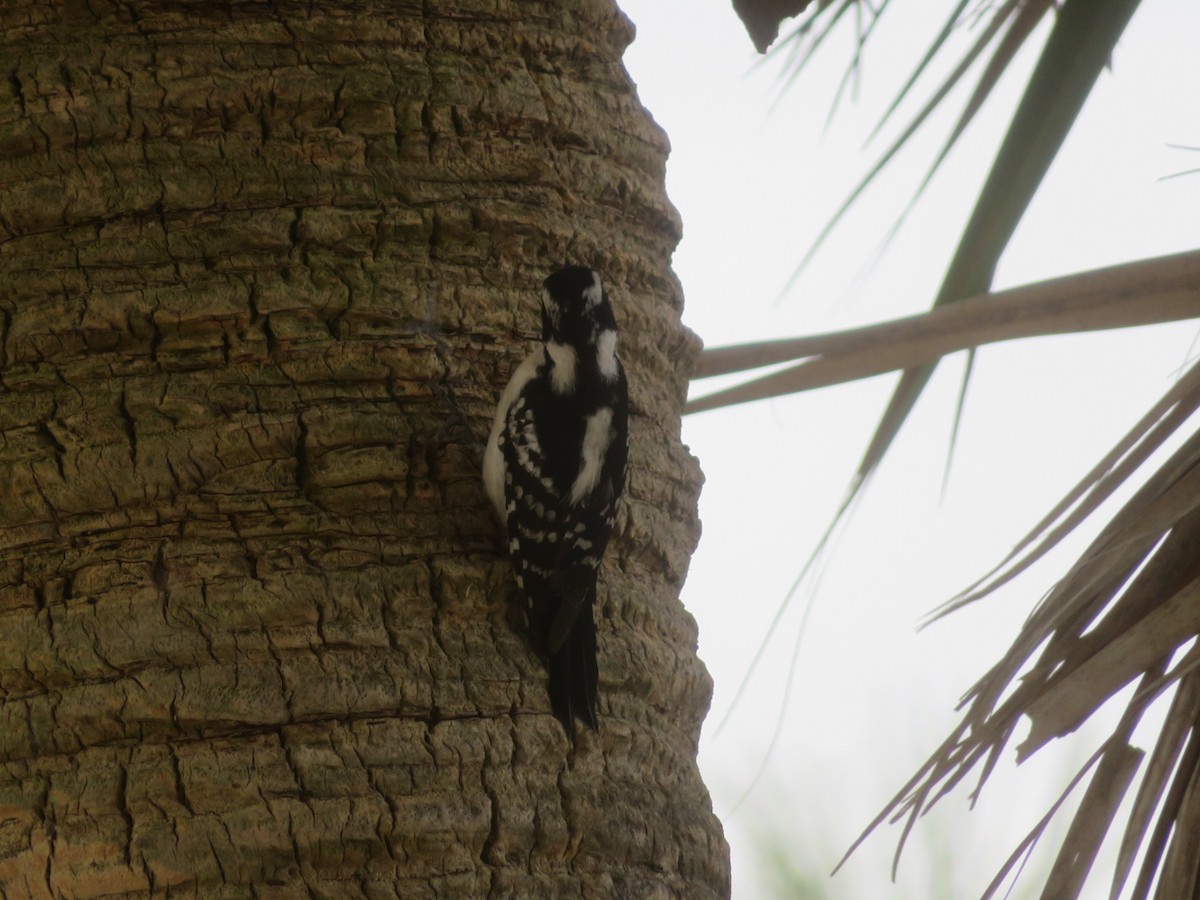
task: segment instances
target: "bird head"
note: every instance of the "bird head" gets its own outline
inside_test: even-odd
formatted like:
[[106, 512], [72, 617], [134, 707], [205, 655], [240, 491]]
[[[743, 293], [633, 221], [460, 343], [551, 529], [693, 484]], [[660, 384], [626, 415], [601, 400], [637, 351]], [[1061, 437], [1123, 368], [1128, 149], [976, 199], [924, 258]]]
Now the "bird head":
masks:
[[616, 323], [606, 290], [598, 273], [585, 266], [567, 266], [553, 273], [543, 281], [542, 302], [543, 340], [579, 347], [595, 345], [602, 332], [616, 330]]

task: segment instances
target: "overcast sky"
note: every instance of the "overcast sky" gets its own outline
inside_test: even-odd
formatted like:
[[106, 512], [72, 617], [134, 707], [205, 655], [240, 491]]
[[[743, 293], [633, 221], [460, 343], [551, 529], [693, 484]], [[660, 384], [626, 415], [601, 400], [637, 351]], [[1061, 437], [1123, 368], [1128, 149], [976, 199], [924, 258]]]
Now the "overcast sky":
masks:
[[[824, 872], [955, 723], [955, 701], [1008, 645], [1021, 619], [1069, 559], [1061, 554], [997, 597], [917, 634], [919, 618], [991, 566], [1166, 388], [1195, 347], [1194, 323], [989, 346], [978, 357], [946, 496], [940, 496], [962, 359], [944, 362], [832, 556], [815, 594], [778, 745], [758, 786], [736, 813], [731, 811], [764, 759], [777, 723], [806, 596], [792, 604], [749, 691], [718, 738], [714, 736], [778, 604], [831, 517], [895, 381], [891, 376], [689, 418], [683, 434], [708, 478], [700, 504], [704, 531], [683, 599], [700, 624], [700, 653], [716, 680], [713, 710], [702, 741], [701, 765], [734, 850], [734, 898], [769, 896], [751, 842], [768, 818], [787, 828], [796, 860]], [[780, 94], [778, 63], [760, 65], [727, 0], [621, 0], [639, 32], [625, 59], [644, 103], [672, 140], [667, 189], [683, 216], [685, 236], [673, 262], [686, 290], [685, 322], [710, 345], [844, 328], [928, 309], [994, 147], [1036, 56], [1027, 49], [901, 232], [881, 256], [879, 244], [953, 120], [945, 115], [838, 229], [813, 266], [778, 303], [777, 297], [812, 239], [884, 144], [861, 145], [950, 5], [923, 4], [924, 20], [905, 17], [915, 4], [892, 4], [864, 56], [857, 98], [845, 103], [825, 131], [833, 91], [850, 57], [853, 34], [845, 28], [788, 92]], [[1200, 83], [1200, 4], [1146, 0], [999, 267], [996, 288], [1200, 246], [1200, 176], [1159, 179], [1200, 165], [1200, 153], [1168, 145], [1200, 146], [1194, 87]], [[1050, 786], [1063, 782], [1093, 749], [1086, 733], [1021, 766], [1003, 765], [970, 816], [965, 792], [952, 795], [912, 837], [895, 886], [888, 879], [896, 830], [880, 832], [827, 887], [839, 899], [978, 896], [997, 866], [1054, 799]], [[938, 855], [950, 840], [958, 851], [949, 862]]]

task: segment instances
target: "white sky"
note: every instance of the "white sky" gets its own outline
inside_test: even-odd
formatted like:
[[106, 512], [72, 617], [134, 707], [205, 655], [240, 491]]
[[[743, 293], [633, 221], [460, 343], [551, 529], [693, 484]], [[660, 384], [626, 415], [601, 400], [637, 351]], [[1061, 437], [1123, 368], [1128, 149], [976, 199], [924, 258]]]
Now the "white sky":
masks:
[[[1066, 742], [1015, 770], [1012, 751], [970, 816], [962, 790], [916, 827], [893, 885], [888, 872], [897, 829], [883, 829], [832, 882], [820, 877], [956, 722], [953, 704], [1006, 647], [1022, 618], [1068, 558], [1061, 556], [998, 596], [917, 635], [917, 619], [990, 567], [1167, 387], [1197, 338], [1194, 323], [990, 346], [978, 358], [947, 496], [938, 501], [962, 359], [943, 364], [833, 555], [816, 594], [779, 743], [761, 783], [737, 813], [730, 810], [754, 777], [776, 726], [804, 598], [789, 612], [742, 704], [719, 737], [713, 736], [782, 597], [829, 520], [895, 382], [891, 376], [689, 418], [683, 433], [708, 477], [700, 505], [704, 532], [683, 597], [700, 624], [700, 653], [717, 682], [700, 763], [733, 848], [734, 898], [772, 897], [752, 845], [758, 832], [783, 834], [785, 853], [839, 899], [975, 897], [1094, 744]], [[619, 0], [639, 32], [625, 59], [644, 103], [672, 139], [668, 192], [683, 216], [685, 237], [672, 263], [686, 290], [686, 321], [710, 346], [841, 328], [927, 309], [1021, 84], [1008, 78], [889, 249], [869, 268], [882, 236], [920, 178], [952, 119], [944, 116], [840, 227], [809, 271], [778, 305], [774, 301], [812, 238], [886, 142], [861, 150], [863, 140], [950, 6], [898, 4], [889, 9], [865, 55], [858, 99], [845, 103], [822, 135], [833, 91], [850, 56], [852, 32], [844, 28], [782, 99], [775, 81], [778, 64], [751, 71], [757, 58], [728, 0]], [[1200, 85], [1200, 3], [1146, 0], [1001, 263], [996, 288], [1200, 246], [1200, 175], [1161, 181], [1162, 176], [1200, 166], [1200, 155], [1167, 144], [1200, 145], [1200, 120], [1192, 86]], [[1089, 895], [1099, 897], [1108, 870], [1102, 867]], [[1017, 68], [1027, 74], [1036, 57], [1027, 48]]]

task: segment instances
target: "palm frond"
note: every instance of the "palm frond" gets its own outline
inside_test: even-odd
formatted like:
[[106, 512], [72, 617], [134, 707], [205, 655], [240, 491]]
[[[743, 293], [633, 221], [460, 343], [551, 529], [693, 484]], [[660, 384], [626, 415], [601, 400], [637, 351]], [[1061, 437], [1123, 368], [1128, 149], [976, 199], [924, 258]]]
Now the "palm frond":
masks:
[[[909, 208], [923, 195], [933, 177], [992, 92], [1018, 51], [1031, 36], [1035, 27], [1053, 6], [1052, 0], [1005, 0], [992, 10], [985, 26], [924, 104], [849, 193], [812, 242], [785, 287], [785, 292], [798, 279], [845, 216], [880, 175], [960, 83], [989, 47], [996, 44], [941, 150], [909, 202]], [[902, 87], [868, 140], [872, 139], [900, 106], [959, 23], [966, 3], [960, 3], [952, 12], [930, 48]], [[823, 40], [849, 5], [849, 0], [839, 7], [820, 35]], [[814, 41], [800, 61], [806, 63], [822, 41]], [[867, 30], [868, 35], [878, 17], [878, 13]], [[798, 65], [791, 75], [793, 79], [799, 70]], [[840, 85], [835, 97], [843, 91]]]
[[[1200, 173], [1200, 168], [1192, 168], [1194, 169], [1185, 170], [1162, 176], [1159, 180], [1164, 181], [1176, 178]], [[1168, 144], [1167, 146], [1173, 149], [1177, 149], [1191, 151], [1200, 151], [1200, 147], [1188, 146], [1189, 145]]]
[[968, 299], [918, 315], [835, 333], [707, 349], [700, 356], [694, 378], [699, 379], [748, 371], [787, 362], [801, 361], [784, 370], [690, 401], [685, 412], [695, 413], [929, 364], [952, 352], [1019, 338], [1128, 327], [1200, 317], [1200, 250], [1073, 275]]
[[[977, 600], [1018, 577], [1138, 479], [1139, 486], [1027, 618], [1008, 650], [962, 698], [960, 723], [866, 829], [856, 845], [885, 821], [902, 824], [897, 859], [918, 817], [973, 775], [976, 798], [1026, 717], [1031, 731], [1017, 749], [1019, 762], [1078, 727], [1102, 707], [1123, 703], [1120, 721], [986, 889], [991, 897], [1016, 869], [1076, 787], [1087, 785], [1042, 893], [1045, 898], [1077, 897], [1124, 799], [1132, 793], [1131, 810], [1123, 826], [1110, 895], [1115, 900], [1133, 880], [1133, 898], [1200, 897], [1200, 434], [1193, 426], [1200, 408], [1200, 364], [1195, 364], [995, 568], [933, 613], [933, 619]], [[843, 333], [710, 351], [702, 360], [700, 377], [792, 362], [782, 370], [691, 402], [691, 413], [898, 369], [904, 371], [854, 476], [841, 510], [848, 509], [867, 484], [944, 354], [1013, 336], [1097, 327], [1090, 317], [1105, 308], [1131, 310], [1163, 288], [1153, 280], [1123, 283], [1126, 296], [1112, 307], [1098, 291], [1085, 299], [1072, 278], [1020, 290], [1047, 292], [1023, 308], [1016, 293], [986, 294], [1002, 254], [1134, 12], [1138, 0], [1064, 0], [928, 314]], [[853, 189], [801, 260], [802, 270], [855, 202], [981, 59], [986, 61], [972, 91], [919, 188], [918, 198], [1053, 2], [1000, 0], [978, 11], [984, 26], [945, 78]], [[1091, 274], [1114, 285], [1127, 275], [1186, 269], [1172, 317], [1189, 318], [1200, 312], [1196, 253]], [[889, 107], [872, 137], [894, 118], [964, 20], [967, 3], [961, 0]], [[827, 0], [796, 31], [817, 47], [853, 0]], [[1165, 719], [1147, 753], [1132, 745], [1133, 733], [1152, 706], [1165, 707]], [[1053, 321], [1051, 302], [1071, 294], [1079, 300], [1071, 325]], [[1005, 309], [1022, 311], [1004, 324], [987, 317]]]
[[[960, 18], [971, 0], [959, 0], [944, 23], [941, 30], [930, 43], [925, 53], [896, 95], [867, 139], [868, 144], [880, 133], [891, 117], [899, 108], [929, 66], [941, 51], [943, 47], [960, 23]], [[961, 74], [965, 70], [961, 60], [956, 69]], [[980, 49], [987, 44], [976, 41], [975, 46]], [[948, 79], [943, 85], [952, 84], [956, 79], [952, 81]], [[978, 53], [977, 49], [975, 53], [970, 55], [972, 61]], [[993, 17], [993, 23], [999, 19], [998, 15]]]
[[772, 59], [780, 55], [786, 55], [783, 70], [784, 86], [790, 86], [812, 59], [835, 29], [842, 18], [858, 5], [859, 0], [817, 0], [815, 8], [809, 16], [798, 23], [788, 35], [765, 54], [765, 59]]
[[[1115, 46], [1137, 4], [1137, 0], [1066, 0], [1059, 10], [1057, 19], [999, 150], [935, 300], [934, 307], [956, 302], [988, 290], [999, 259]], [[932, 365], [905, 371], [860, 462], [855, 480], [863, 483], [881, 461], [933, 373]]]
[[[1030, 615], [1007, 653], [964, 695], [962, 723], [867, 830], [890, 818], [913, 821], [980, 765], [978, 792], [1024, 717], [1032, 721], [1030, 734], [1017, 749], [1020, 762], [1053, 739], [1071, 733], [1126, 686], [1137, 683], [1120, 723], [1088, 763], [1097, 767], [1047, 885], [1045, 897], [1075, 897], [1097, 849], [1130, 787], [1143, 755], [1128, 743], [1133, 728], [1151, 705], [1171, 691], [1175, 693], [1125, 826], [1113, 888], [1115, 897], [1126, 882], [1139, 851], [1145, 846], [1142, 872], [1134, 896], [1144, 897], [1156, 873], [1159, 877], [1158, 898], [1188, 897], [1200, 862], [1200, 845], [1191, 829], [1200, 826], [1200, 809], [1189, 786], [1197, 774], [1193, 735], [1200, 712], [1200, 652], [1194, 643], [1200, 632], [1200, 433], [1192, 432], [1146, 480]], [[1196, 364], [1021, 544], [1040, 553], [1083, 519], [1077, 509], [1095, 513], [1095, 494], [1107, 496], [1135, 474], [1153, 450], [1181, 434], [1200, 406], [1200, 364]], [[996, 588], [1028, 565], [1026, 556], [1000, 566], [991, 580], [957, 600], [949, 609]], [[1007, 863], [1012, 866], [1025, 848], [1024, 843]], [[1064, 530], [1062, 513], [1074, 511]], [[1161, 799], [1157, 825], [1150, 827]]]

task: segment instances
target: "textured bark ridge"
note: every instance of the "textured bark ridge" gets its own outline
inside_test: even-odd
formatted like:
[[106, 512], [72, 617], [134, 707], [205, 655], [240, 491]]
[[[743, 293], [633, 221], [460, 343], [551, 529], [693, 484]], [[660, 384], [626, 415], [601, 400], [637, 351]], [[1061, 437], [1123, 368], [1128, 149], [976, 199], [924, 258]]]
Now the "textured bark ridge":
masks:
[[[695, 625], [676, 599], [697, 534], [698, 469], [679, 442], [678, 418], [694, 341], [679, 324], [680, 294], [667, 265], [680, 229], [662, 188], [666, 141], [640, 106], [619, 58], [632, 30], [608, 0], [310, 3], [37, 0], [0, 5], [0, 767], [0, 896], [408, 897], [719, 897], [728, 891], [727, 850], [693, 759], [710, 683], [695, 655]], [[601, 269], [617, 304], [635, 409], [628, 499], [605, 570], [599, 611], [602, 728], [572, 751], [548, 707], [542, 668], [509, 618], [511, 576], [479, 485], [478, 464], [491, 404], [537, 325], [537, 283], [567, 260]]]

